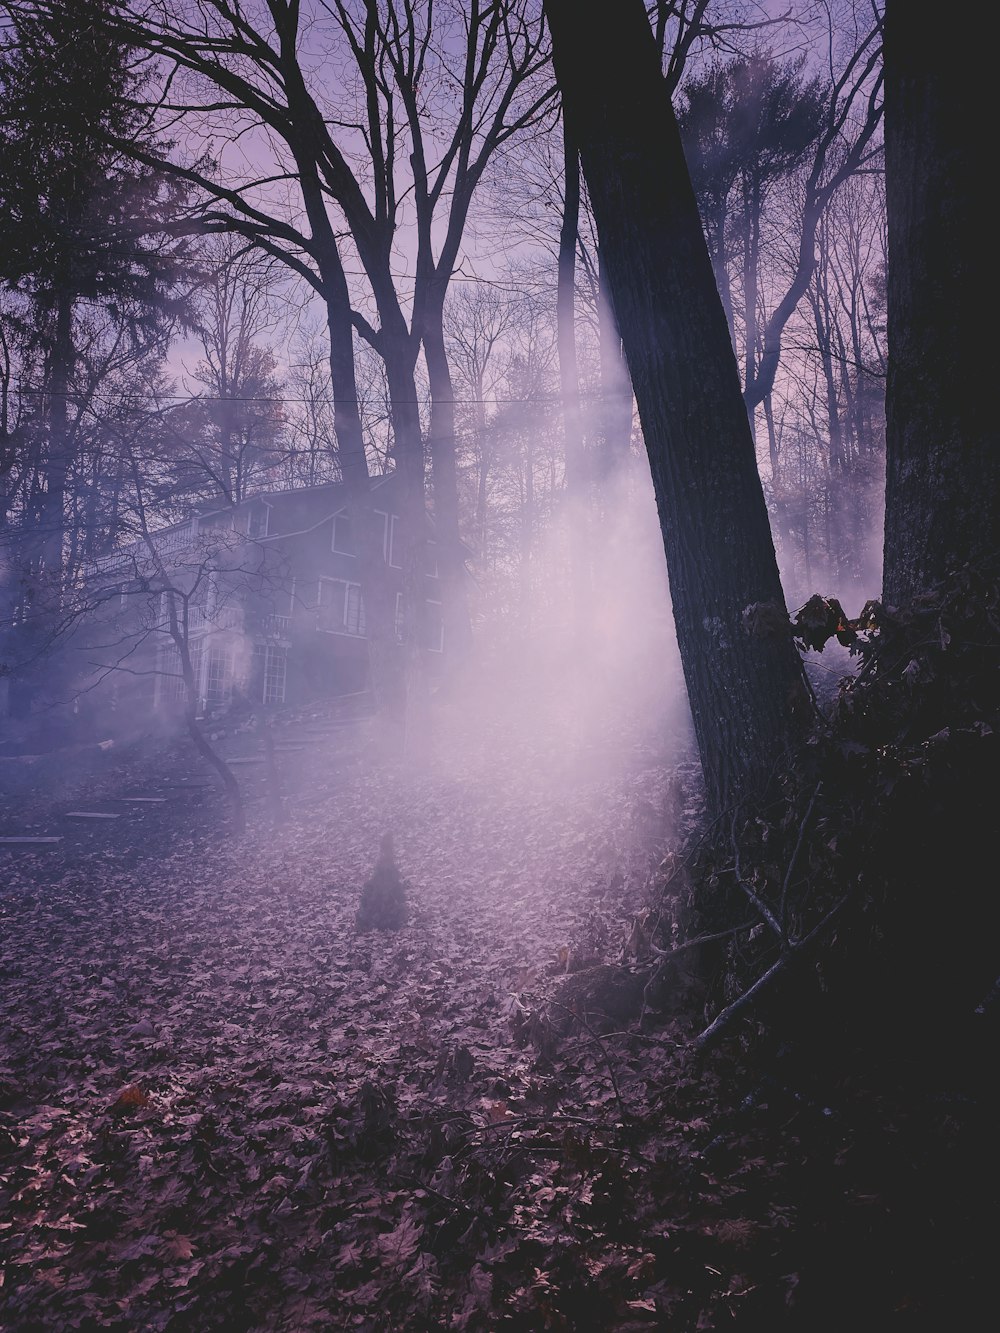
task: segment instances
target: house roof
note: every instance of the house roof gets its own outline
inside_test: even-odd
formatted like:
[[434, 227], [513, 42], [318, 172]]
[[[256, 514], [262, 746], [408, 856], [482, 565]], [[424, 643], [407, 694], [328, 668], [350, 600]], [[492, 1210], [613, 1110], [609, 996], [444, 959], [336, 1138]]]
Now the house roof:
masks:
[[[197, 510], [192, 516], [200, 519], [243, 509], [248, 505], [261, 501], [272, 505], [277, 500], [327, 494], [332, 501], [347, 494], [346, 482], [324, 482], [312, 486], [290, 487], [256, 492], [246, 497], [236, 505], [219, 505]], [[394, 472], [373, 478], [371, 488], [373, 492], [399, 475]], [[156, 531], [165, 533], [173, 527], [182, 527], [190, 518]], [[331, 510], [328, 517], [337, 511]]]
[[[262, 502], [272, 507], [281, 500], [300, 500], [312, 496], [327, 496], [328, 500], [321, 513], [304, 527], [293, 532], [278, 531], [256, 539], [260, 542], [271, 542], [312, 531], [343, 511], [347, 504], [348, 487], [342, 482], [324, 482], [316, 485], [258, 492], [233, 505], [207, 507], [197, 511], [188, 518], [152, 531], [150, 537], [170, 548], [179, 545], [176, 539], [194, 523], [199, 523], [219, 515], [243, 512], [252, 504]], [[144, 545], [144, 538], [136, 537], [115, 550], [92, 561], [92, 573], [107, 573], [116, 571]], [[371, 488], [372, 492], [377, 491], [400, 475], [395, 471], [373, 478]], [[463, 549], [470, 554], [472, 549], [462, 542]], [[433, 527], [433, 519], [428, 514], [428, 520]]]

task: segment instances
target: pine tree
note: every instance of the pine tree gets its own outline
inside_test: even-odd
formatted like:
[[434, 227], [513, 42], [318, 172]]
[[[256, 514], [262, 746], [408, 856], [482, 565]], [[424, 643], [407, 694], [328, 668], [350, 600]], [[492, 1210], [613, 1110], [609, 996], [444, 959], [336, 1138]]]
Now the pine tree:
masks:
[[21, 573], [20, 585], [35, 612], [60, 607], [64, 588], [64, 553], [73, 469], [79, 447], [74, 407], [82, 325], [92, 340], [95, 327], [110, 328], [138, 351], [154, 345], [171, 319], [183, 311], [174, 289], [187, 242], [165, 240], [165, 230], [181, 203], [179, 187], [133, 160], [125, 146], [148, 141], [137, 97], [141, 83], [131, 66], [131, 52], [103, 25], [109, 8], [103, 0], [56, 0], [52, 3], [9, 7], [10, 25], [0, 52], [0, 229], [6, 241], [0, 259], [0, 283], [14, 296], [8, 310], [8, 339], [19, 343], [30, 382], [20, 386], [32, 401], [33, 430], [13, 447], [32, 445], [34, 453], [24, 472], [31, 479], [16, 516], [20, 526], [12, 558]]

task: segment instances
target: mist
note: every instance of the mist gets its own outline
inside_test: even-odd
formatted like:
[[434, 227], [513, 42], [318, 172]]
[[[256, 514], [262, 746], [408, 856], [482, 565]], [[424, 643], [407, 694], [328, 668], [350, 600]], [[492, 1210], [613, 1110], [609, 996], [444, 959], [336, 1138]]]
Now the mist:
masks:
[[945, 1250], [955, 1210], [944, 1186], [931, 1225], [912, 1201], [928, 1142], [969, 1107], [992, 1125], [974, 1079], [940, 1097], [889, 1075], [909, 972], [878, 952], [898, 938], [896, 866], [925, 873], [898, 829], [937, 818], [935, 766], [962, 763], [996, 731], [933, 685], [971, 643], [953, 599], [894, 666], [879, 661], [881, 621], [799, 653], [791, 618], [816, 593], [855, 617], [882, 589], [891, 273], [882, 141], [881, 8], [861, 3], [621, 5], [583, 22], [571, 2], [194, 5], [16, 0], [0, 44], [0, 673], [0, 1230], [11, 1250], [0, 1284], [0, 1325], [252, 1333], [604, 1330], [815, 1327], [923, 1313], [926, 1234]]

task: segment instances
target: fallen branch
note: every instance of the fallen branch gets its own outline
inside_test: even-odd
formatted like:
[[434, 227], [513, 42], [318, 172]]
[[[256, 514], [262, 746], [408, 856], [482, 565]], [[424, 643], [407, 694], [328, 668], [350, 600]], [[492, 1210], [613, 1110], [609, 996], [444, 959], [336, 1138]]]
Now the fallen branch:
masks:
[[445, 1194], [423, 1181], [419, 1177], [406, 1173], [401, 1173], [398, 1178], [415, 1190], [422, 1191], [436, 1198], [452, 1208], [474, 1214], [478, 1211], [464, 1201]]
[[626, 1104], [620, 1090], [611, 1060], [603, 1041], [599, 1035], [587, 1021], [577, 1012], [555, 1000], [550, 1000], [549, 1004], [556, 1008], [560, 1009], [581, 1025], [598, 1047], [606, 1064], [615, 1097], [623, 1118], [627, 1120], [633, 1120], [634, 1116]]
[[694, 937], [664, 950], [650, 941], [649, 948], [656, 957], [667, 960], [677, 954], [706, 943], [713, 942], [729, 937], [744, 930], [752, 929], [759, 923], [751, 921], [714, 933]]
[[787, 965], [791, 960], [817, 937], [849, 900], [846, 895], [821, 919], [808, 935], [797, 941], [789, 942], [777, 960], [752, 986], [718, 1014], [714, 1020], [694, 1040], [692, 1044], [696, 1050], [703, 1050], [723, 1032], [741, 1012], [750, 1006], [759, 994]]
[[737, 883], [740, 888], [784, 946], [788, 944], [785, 930], [768, 905], [750, 884], [744, 880], [741, 871], [738, 844], [735, 828], [737, 817], [734, 813], [731, 830], [731, 836], [734, 850], [735, 862], [735, 872]]
[[638, 1022], [640, 1033], [644, 1025], [647, 1013], [655, 1007], [652, 998], [667, 969], [668, 963], [675, 955], [703, 944], [731, 937], [743, 931], [755, 928], [757, 922], [749, 921], [722, 931], [694, 937], [668, 949], [661, 949], [650, 941], [649, 948], [658, 960], [657, 964], [643, 988], [643, 1000]]
[[788, 891], [803, 843], [805, 832], [817, 799], [822, 788], [822, 782], [818, 782], [813, 792], [807, 808], [799, 827], [797, 840], [783, 881], [780, 900], [779, 913], [781, 920], [785, 920], [785, 910]]

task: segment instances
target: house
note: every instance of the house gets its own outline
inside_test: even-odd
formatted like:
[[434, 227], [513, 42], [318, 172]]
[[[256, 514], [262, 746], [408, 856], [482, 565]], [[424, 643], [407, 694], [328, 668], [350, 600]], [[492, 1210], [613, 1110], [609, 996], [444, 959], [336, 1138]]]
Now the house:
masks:
[[[187, 696], [182, 670], [182, 646], [190, 653], [200, 712], [227, 706], [239, 697], [254, 707], [274, 707], [359, 691], [368, 685], [369, 657], [357, 551], [344, 486], [328, 484], [259, 494], [240, 504], [203, 513], [155, 533], [96, 561], [86, 576], [94, 606], [80, 643], [105, 706], [117, 712], [136, 708], [164, 713], [179, 710]], [[395, 591], [397, 636], [403, 634], [403, 575], [396, 477], [392, 473], [372, 483], [375, 514], [382, 519], [383, 558], [391, 592]], [[424, 652], [432, 675], [445, 650], [440, 588], [433, 539], [426, 543]]]

